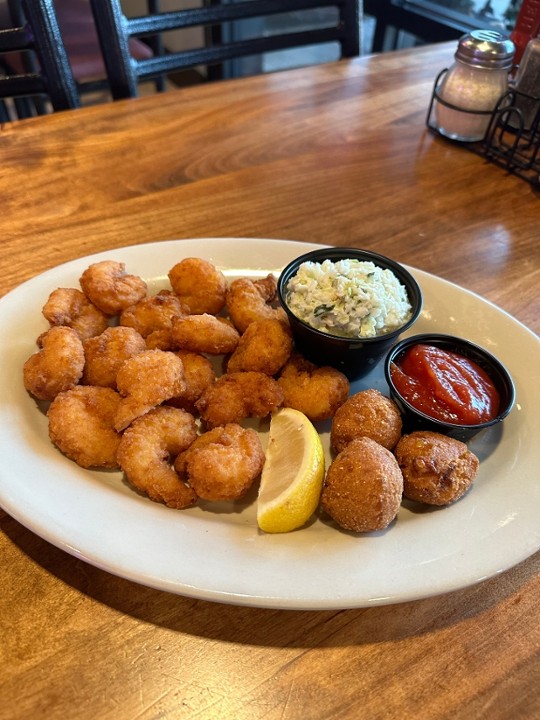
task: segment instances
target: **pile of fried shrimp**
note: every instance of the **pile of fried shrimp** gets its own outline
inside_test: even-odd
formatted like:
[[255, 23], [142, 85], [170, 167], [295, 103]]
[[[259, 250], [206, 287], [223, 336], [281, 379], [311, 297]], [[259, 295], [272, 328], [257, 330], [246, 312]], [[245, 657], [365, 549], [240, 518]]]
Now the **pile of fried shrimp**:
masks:
[[[80, 275], [78, 288], [58, 288], [52, 291], [41, 311], [49, 326], [37, 339], [37, 349], [24, 363], [23, 376], [25, 390], [45, 408], [50, 440], [65, 456], [83, 468], [121, 470], [130, 486], [152, 500], [180, 510], [204, 501], [233, 501], [244, 497], [262, 472], [266, 457], [258, 433], [242, 421], [249, 418], [268, 419], [279, 407], [292, 407], [302, 412], [313, 422], [332, 420], [331, 445], [336, 456], [328, 469], [320, 505], [340, 527], [358, 532], [384, 528], [395, 518], [404, 490], [405, 466], [415, 468], [417, 486], [425, 481], [418, 445], [410, 442], [400, 461], [397, 452], [408, 436], [401, 436], [401, 417], [394, 403], [374, 389], [349, 396], [349, 380], [334, 367], [320, 367], [303, 358], [295, 349], [286, 314], [276, 301], [277, 281], [272, 274], [260, 279], [240, 278], [229, 281], [211, 261], [189, 257], [181, 260], [168, 271], [169, 286], [152, 295], [145, 280], [128, 272], [124, 263], [108, 260], [92, 264]], [[446, 496], [416, 491], [418, 501], [445, 505], [465, 493], [475, 473], [473, 456], [462, 443], [440, 436], [428, 443], [430, 455], [423, 465], [446, 489]], [[458, 490], [448, 492], [452, 479], [448, 464], [453, 464]], [[462, 482], [464, 463], [471, 480]]]

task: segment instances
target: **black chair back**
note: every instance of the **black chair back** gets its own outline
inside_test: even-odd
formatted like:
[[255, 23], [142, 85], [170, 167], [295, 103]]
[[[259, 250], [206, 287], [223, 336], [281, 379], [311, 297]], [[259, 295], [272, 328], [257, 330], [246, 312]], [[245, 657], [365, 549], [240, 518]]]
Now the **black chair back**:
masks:
[[[331, 42], [339, 43], [341, 57], [353, 57], [360, 53], [360, 0], [205, 0], [203, 7], [150, 14], [131, 18], [125, 17], [120, 0], [91, 0], [92, 7], [113, 98], [117, 99], [136, 96], [139, 80], [154, 78], [176, 71], [201, 66], [212, 67], [240, 57], [254, 56], [273, 51]], [[312, 9], [337, 8], [338, 21], [331, 26], [227, 41], [227, 28], [237, 21]], [[158, 37], [166, 31], [197, 27], [206, 29], [207, 44], [201, 48], [161, 54], [137, 61], [130, 56], [128, 42], [130, 37]]]
[[[53, 0], [20, 0], [20, 4], [11, 2], [10, 7], [15, 23], [13, 27], [0, 30], [0, 59], [3, 75], [0, 79], [0, 119], [5, 121], [20, 117], [48, 112], [44, 98], [48, 100], [52, 109], [56, 111], [78, 107], [80, 103], [79, 96], [57, 22]], [[6, 99], [14, 100], [14, 112], [10, 113]], [[19, 67], [11, 65], [15, 58]]]

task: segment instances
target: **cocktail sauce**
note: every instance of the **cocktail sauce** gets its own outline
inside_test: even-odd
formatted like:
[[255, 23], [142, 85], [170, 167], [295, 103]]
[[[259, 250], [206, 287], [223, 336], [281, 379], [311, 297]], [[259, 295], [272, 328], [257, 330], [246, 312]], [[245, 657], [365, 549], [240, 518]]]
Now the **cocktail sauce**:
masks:
[[498, 392], [488, 374], [475, 362], [457, 353], [431, 345], [417, 344], [410, 348], [392, 364], [390, 369], [392, 381], [402, 397], [418, 410], [433, 418], [454, 424], [474, 425], [494, 419], [498, 413], [500, 400]]

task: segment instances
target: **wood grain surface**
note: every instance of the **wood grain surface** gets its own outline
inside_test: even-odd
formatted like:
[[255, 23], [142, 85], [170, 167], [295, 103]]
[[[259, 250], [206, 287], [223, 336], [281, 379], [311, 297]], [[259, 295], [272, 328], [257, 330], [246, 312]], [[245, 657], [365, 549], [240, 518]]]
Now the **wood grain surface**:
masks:
[[[0, 295], [50, 267], [94, 252], [134, 244], [195, 237], [277, 238], [373, 249], [480, 293], [538, 333], [540, 326], [539, 277], [540, 196], [531, 186], [465, 149], [432, 136], [424, 124], [434, 77], [453, 60], [453, 43], [184, 89], [0, 126]], [[540, 553], [501, 575], [464, 590], [411, 603], [344, 611], [290, 611], [243, 608], [189, 599], [143, 587], [114, 576], [55, 548], [0, 510], [1, 718], [94, 719], [105, 720], [176, 718], [251, 720], [380, 720], [409, 718], [524, 720], [540, 717]]]

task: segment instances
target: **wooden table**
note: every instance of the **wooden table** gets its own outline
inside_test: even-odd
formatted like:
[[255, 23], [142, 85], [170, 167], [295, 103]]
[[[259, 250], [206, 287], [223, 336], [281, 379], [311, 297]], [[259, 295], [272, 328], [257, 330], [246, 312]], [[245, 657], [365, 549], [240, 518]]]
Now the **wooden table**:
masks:
[[[180, 90], [162, 95], [88, 108], [2, 126], [0, 134], [1, 239], [0, 290], [3, 294], [49, 267], [101, 250], [174, 238], [222, 236], [290, 239], [369, 248], [462, 285], [490, 299], [537, 332], [540, 326], [538, 241], [540, 198], [530, 185], [465, 150], [433, 137], [423, 125], [434, 76], [452, 60], [453, 44], [399, 52], [294, 71]], [[238, 607], [189, 599], [140, 586], [93, 567], [48, 544], [1, 511], [1, 718], [198, 718], [332, 720], [367, 718], [529, 719], [540, 716], [540, 553], [498, 577], [461, 591], [412, 603], [341, 611], [287, 611]]]

